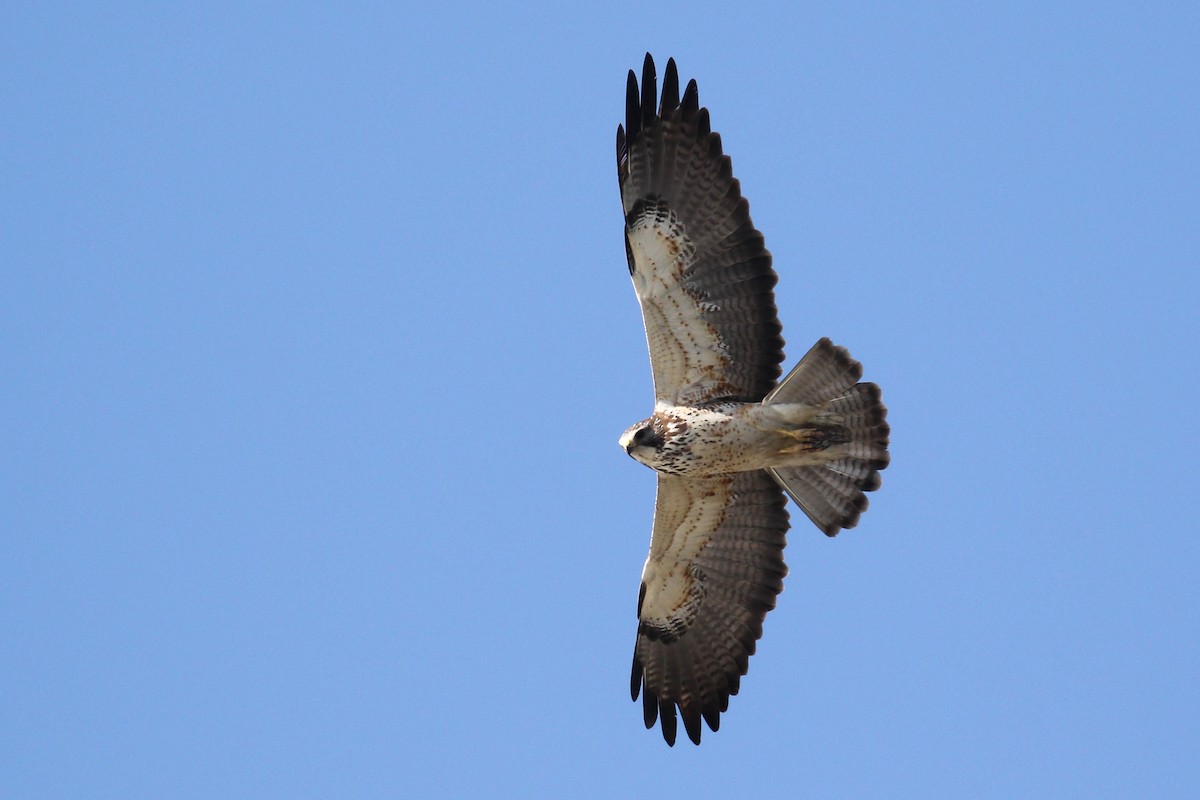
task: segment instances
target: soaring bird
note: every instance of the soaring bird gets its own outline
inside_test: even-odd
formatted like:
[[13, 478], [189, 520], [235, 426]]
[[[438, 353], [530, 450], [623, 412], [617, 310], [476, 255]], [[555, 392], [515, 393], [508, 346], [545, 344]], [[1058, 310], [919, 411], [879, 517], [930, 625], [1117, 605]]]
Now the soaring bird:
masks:
[[821, 338], [780, 382], [783, 345], [773, 290], [778, 277], [726, 156], [692, 79], [681, 96], [676, 63], [669, 59], [659, 98], [654, 61], [646, 54], [640, 87], [634, 70], [628, 74], [625, 124], [617, 129], [616, 152], [629, 272], [641, 307], [652, 369], [655, 399], [653, 415], [627, 429], [618, 441], [629, 455], [657, 472], [658, 485], [650, 550], [643, 570], [637, 608], [638, 627], [631, 674], [631, 698], [642, 696], [645, 726], [651, 729], [659, 719], [665, 742], [674, 745], [679, 716], [691, 741], [700, 744], [702, 719], [714, 733], [747, 668], [766, 615], [775, 605], [785, 575], [786, 495], [828, 537], [856, 524], [889, 461], [886, 411], [877, 385], [860, 381], [863, 367], [843, 348]]

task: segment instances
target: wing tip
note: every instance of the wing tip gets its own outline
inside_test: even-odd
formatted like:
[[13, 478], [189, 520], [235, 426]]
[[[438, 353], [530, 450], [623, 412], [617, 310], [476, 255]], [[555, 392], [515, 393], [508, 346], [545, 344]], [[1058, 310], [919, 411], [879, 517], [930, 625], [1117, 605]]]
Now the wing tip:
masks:
[[632, 142], [637, 136], [640, 131], [641, 124], [640, 103], [640, 95], [637, 76], [634, 70], [630, 69], [627, 76], [626, 97], [626, 121], [625, 125], [627, 141]]
[[714, 733], [720, 731], [720, 715], [728, 709], [729, 694], [722, 692], [714, 701], [702, 705], [680, 704], [674, 701], [658, 699], [647, 693], [643, 705], [645, 726], [647, 730], [652, 729], [658, 722], [664, 741], [673, 748], [678, 738], [679, 719], [682, 719], [684, 730], [689, 740], [695, 745], [701, 745], [703, 730], [705, 724]]
[[696, 79], [690, 79], [686, 87], [681, 103], [682, 110], [686, 113], [698, 113], [699, 108], [698, 89], [698, 85]]
[[643, 125], [649, 124], [654, 119], [657, 96], [657, 85], [655, 65], [651, 54], [647, 52], [644, 60], [642, 77], [640, 110]]
[[669, 58], [667, 64], [664, 78], [659, 112], [660, 116], [666, 117], [677, 110], [680, 102], [678, 72], [674, 58]]
[[633, 142], [644, 128], [653, 123], [656, 118], [665, 118], [677, 111], [687, 114], [699, 112], [697, 83], [695, 79], [689, 80], [681, 100], [678, 68], [674, 57], [668, 58], [663, 78], [661, 95], [658, 90], [656, 66], [651, 53], [647, 52], [644, 58], [640, 80], [635, 70], [631, 69], [627, 73], [625, 134], [627, 143]]

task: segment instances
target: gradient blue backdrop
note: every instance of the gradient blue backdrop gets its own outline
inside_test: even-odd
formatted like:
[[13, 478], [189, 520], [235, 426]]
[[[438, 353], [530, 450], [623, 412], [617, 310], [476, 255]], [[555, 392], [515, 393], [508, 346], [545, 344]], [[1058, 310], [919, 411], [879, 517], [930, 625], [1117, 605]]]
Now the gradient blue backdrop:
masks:
[[[438, 10], [400, 10], [401, 4], [7, 4], [0, 32], [0, 501], [0, 795], [13, 798], [592, 797], [1185, 797], [1197, 784], [1200, 541], [1195, 508], [1200, 280], [1200, 6], [1159, 4], [849, 5], [609, 2], [588, 7], [440, 3]], [[649, 51], [697, 80], [782, 277], [777, 293], [791, 363], [820, 335], [846, 345], [884, 389], [893, 428], [893, 463], [859, 528], [827, 541], [800, 517], [787, 550], [792, 574], [720, 733], [669, 751], [627, 697], [637, 587], [652, 515], [654, 476], [618, 450], [616, 437], [652, 404], [640, 318], [626, 270], [612, 148], [628, 71]]]

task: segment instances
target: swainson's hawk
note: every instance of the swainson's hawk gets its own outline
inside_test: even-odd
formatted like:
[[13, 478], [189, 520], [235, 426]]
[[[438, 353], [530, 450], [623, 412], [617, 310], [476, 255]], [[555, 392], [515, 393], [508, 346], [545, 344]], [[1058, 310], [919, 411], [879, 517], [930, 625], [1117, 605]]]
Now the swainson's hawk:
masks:
[[628, 265], [642, 310], [656, 394], [653, 416], [628, 428], [619, 441], [629, 455], [658, 472], [658, 490], [650, 550], [642, 576], [630, 690], [635, 701], [641, 693], [647, 729], [660, 720], [665, 741], [675, 743], [678, 711], [690, 740], [700, 743], [702, 718], [714, 732], [746, 669], [768, 611], [774, 607], [787, 570], [783, 557], [788, 520], [784, 493], [828, 536], [855, 525], [888, 462], [889, 429], [878, 386], [860, 382], [862, 367], [845, 349], [821, 338], [781, 382], [783, 344], [773, 293], [777, 278], [762, 236], [754, 226], [718, 134], [711, 132], [708, 109], [700, 107], [694, 79], [681, 95], [675, 62], [668, 62], [659, 100], [654, 63], [647, 53], [640, 86], [632, 69], [628, 76], [625, 126], [618, 126], [616, 146]]

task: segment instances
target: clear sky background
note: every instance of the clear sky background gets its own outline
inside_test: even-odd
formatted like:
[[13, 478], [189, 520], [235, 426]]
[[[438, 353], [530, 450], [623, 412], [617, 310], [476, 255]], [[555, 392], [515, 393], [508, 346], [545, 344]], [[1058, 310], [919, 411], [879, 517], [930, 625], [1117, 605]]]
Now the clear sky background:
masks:
[[[1196, 519], [1200, 266], [1200, 6], [1155, 4], [852, 5], [609, 2], [592, 6], [443, 3], [422, 12], [391, 4], [8, 4], [0, 34], [0, 795], [13, 798], [616, 797], [1181, 797], [1195, 790], [1200, 736], [1200, 533]], [[781, 276], [777, 294], [791, 364], [821, 335], [847, 346], [884, 391], [893, 429], [892, 464], [859, 527], [829, 541], [794, 513], [787, 586], [720, 732], [669, 750], [627, 696], [636, 596], [652, 515], [654, 476], [617, 449], [617, 436], [653, 403], [640, 316], [626, 270], [612, 143], [624, 108], [625, 74], [649, 51], [696, 79]]]

